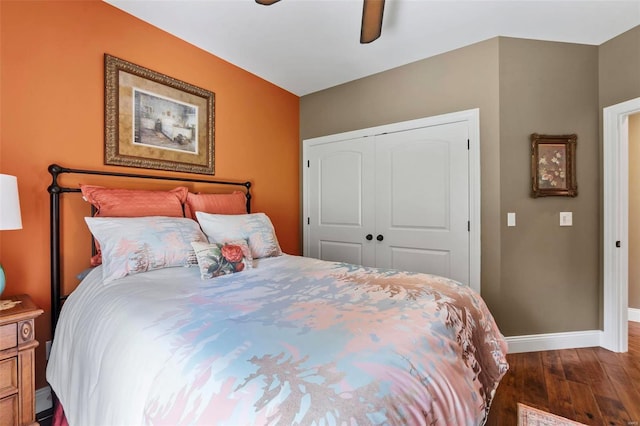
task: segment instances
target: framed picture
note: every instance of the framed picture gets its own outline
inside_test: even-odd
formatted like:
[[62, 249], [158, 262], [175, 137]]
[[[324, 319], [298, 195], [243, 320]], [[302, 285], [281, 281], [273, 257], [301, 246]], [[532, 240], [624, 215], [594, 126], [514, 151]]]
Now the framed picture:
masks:
[[115, 57], [105, 53], [105, 164], [214, 175], [214, 93]]
[[573, 197], [577, 196], [576, 168], [575, 157], [576, 151], [577, 135], [543, 135], [535, 133], [531, 135], [531, 157], [532, 191], [532, 197], [553, 196], [566, 196]]

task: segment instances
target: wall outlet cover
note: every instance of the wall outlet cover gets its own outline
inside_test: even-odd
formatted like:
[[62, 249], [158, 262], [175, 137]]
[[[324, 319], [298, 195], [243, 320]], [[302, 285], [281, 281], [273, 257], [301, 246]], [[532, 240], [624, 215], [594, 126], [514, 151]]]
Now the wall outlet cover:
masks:
[[560, 226], [572, 226], [572, 212], [560, 212]]

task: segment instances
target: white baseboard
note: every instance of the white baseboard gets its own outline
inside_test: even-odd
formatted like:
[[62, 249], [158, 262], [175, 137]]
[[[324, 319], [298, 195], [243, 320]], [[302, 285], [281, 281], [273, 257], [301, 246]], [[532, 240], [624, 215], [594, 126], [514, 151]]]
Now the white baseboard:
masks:
[[640, 322], [640, 309], [632, 308], [628, 308], [628, 319], [629, 321]]
[[600, 346], [600, 340], [602, 331], [598, 330], [587, 330], [589, 331], [570, 332], [554, 333], [531, 335], [505, 337], [509, 347], [509, 353], [516, 353], [577, 348], [588, 347], [595, 347]]
[[35, 390], [35, 412], [40, 413], [49, 409], [52, 408], [52, 401], [51, 390], [49, 386], [48, 386]]

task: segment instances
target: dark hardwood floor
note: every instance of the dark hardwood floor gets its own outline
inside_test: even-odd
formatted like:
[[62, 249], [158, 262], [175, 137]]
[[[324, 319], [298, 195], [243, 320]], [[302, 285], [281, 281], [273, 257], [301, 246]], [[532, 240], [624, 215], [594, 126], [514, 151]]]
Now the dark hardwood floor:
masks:
[[625, 353], [614, 353], [602, 348], [587, 348], [512, 354], [507, 355], [510, 368], [498, 388], [491, 409], [487, 425], [511, 426], [517, 424], [517, 406], [518, 402], [589, 425], [611, 425], [636, 426], [640, 425], [640, 323], [629, 321], [629, 351]]

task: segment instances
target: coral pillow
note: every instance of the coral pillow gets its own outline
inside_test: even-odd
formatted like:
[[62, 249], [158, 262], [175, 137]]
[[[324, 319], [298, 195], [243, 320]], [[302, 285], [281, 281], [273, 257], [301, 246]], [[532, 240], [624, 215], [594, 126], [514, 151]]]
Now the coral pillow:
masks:
[[[180, 187], [167, 191], [136, 190], [113, 188], [81, 184], [80, 188], [84, 199], [92, 204], [97, 210], [95, 217], [142, 217], [151, 216], [184, 217], [182, 206], [186, 200], [188, 188]], [[97, 254], [91, 258], [91, 265], [96, 266], [102, 263], [100, 246], [96, 240]]]
[[185, 211], [185, 217], [190, 217], [196, 221], [195, 211], [200, 211], [213, 214], [225, 214], [230, 215], [247, 213], [246, 202], [247, 201], [245, 193], [241, 191], [235, 191], [230, 194], [200, 194], [188, 193], [186, 198]]
[[134, 190], [126, 189], [109, 188], [87, 185], [80, 185], [84, 199], [94, 205], [97, 210], [96, 217], [138, 217], [153, 216], [184, 217], [182, 205], [186, 202], [188, 191], [187, 187], [180, 187], [167, 191]]

